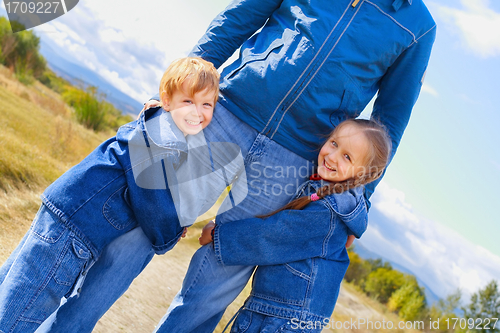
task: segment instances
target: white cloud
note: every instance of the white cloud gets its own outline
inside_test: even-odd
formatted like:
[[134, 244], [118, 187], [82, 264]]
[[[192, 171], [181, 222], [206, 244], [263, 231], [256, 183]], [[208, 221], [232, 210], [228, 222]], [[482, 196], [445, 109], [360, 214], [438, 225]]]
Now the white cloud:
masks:
[[80, 1], [74, 9], [57, 19], [34, 29], [56, 51], [75, 62], [97, 73], [107, 81], [126, 94], [142, 102], [157, 92], [160, 79], [164, 71], [172, 60], [186, 55], [202, 35], [213, 17], [224, 7], [218, 2], [195, 0], [179, 1], [173, 0], [155, 1], [147, 5], [125, 0], [111, 0], [105, 1], [89, 0], [84, 2]]
[[461, 34], [463, 44], [475, 54], [484, 57], [500, 56], [500, 14], [489, 7], [489, 0], [461, 0], [464, 9], [460, 9], [438, 5], [434, 5], [437, 9], [436, 14], [442, 17], [448, 25], [450, 25], [452, 31], [458, 29]]
[[405, 200], [404, 193], [395, 189], [391, 189], [385, 182], [381, 182], [378, 187], [372, 199], [373, 206], [370, 213], [369, 228], [361, 240], [362, 245], [371, 251], [410, 270], [415, 274], [439, 296], [443, 297], [460, 287], [464, 295], [463, 301], [468, 301], [469, 295], [481, 288], [491, 280], [500, 278], [500, 258], [482, 247], [472, 243], [456, 232], [436, 222], [428, 220], [418, 215]]
[[429, 94], [435, 97], [438, 97], [439, 94], [438, 94], [437, 90], [436, 90], [428, 84], [426, 83], [424, 83], [421, 90], [424, 92]]

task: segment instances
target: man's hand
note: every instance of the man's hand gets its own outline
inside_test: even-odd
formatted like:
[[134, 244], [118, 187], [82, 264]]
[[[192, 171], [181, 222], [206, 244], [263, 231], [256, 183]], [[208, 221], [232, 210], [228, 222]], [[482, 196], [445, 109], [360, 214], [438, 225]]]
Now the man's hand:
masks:
[[346, 248], [348, 248], [353, 244], [355, 237], [354, 235], [349, 235], [347, 239], [346, 246]]
[[145, 103], [143, 108], [139, 114], [137, 118], [138, 120], [140, 117], [141, 113], [147, 109], [154, 107], [161, 106], [161, 103], [159, 101], [152, 99]]
[[199, 237], [199, 241], [200, 245], [205, 245], [210, 243], [213, 241], [212, 236], [212, 231], [215, 227], [215, 222], [213, 221], [211, 221], [205, 225], [202, 230], [201, 236]]

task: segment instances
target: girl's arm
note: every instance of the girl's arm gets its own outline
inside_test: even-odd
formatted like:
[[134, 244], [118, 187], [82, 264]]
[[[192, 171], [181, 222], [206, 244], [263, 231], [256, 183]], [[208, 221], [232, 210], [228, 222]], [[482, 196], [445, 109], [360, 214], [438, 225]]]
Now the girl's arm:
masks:
[[[315, 202], [308, 205], [302, 210], [285, 210], [265, 219], [255, 218], [246, 219], [219, 224], [215, 227], [213, 235], [213, 244], [217, 260], [223, 265], [273, 265], [296, 261], [314, 257], [326, 256], [330, 239], [333, 235], [334, 223], [333, 212], [320, 202]], [[340, 247], [344, 247], [348, 235], [344, 232], [341, 236], [336, 233], [335, 237], [341, 237]]]

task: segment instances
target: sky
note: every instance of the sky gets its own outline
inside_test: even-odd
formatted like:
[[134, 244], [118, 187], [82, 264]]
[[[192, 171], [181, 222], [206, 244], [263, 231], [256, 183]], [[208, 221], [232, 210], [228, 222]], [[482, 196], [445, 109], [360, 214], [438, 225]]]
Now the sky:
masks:
[[[359, 242], [368, 249], [413, 271], [442, 298], [460, 287], [467, 297], [494, 278], [500, 281], [500, 221], [498, 214], [500, 179], [500, 115], [499, 111], [500, 97], [498, 79], [500, 75], [500, 2], [496, 0], [424, 0], [438, 26], [436, 39], [422, 90], [398, 151], [385, 176], [374, 195], [368, 230]], [[64, 58], [97, 72], [117, 88], [142, 103], [156, 93], [161, 75], [171, 61], [187, 54], [201, 36], [212, 19], [228, 4], [228, 0], [144, 0], [140, 2], [124, 0], [81, 0], [74, 9], [55, 20], [33, 29], [38, 36]], [[0, 14], [5, 15], [5, 8], [2, 2]]]

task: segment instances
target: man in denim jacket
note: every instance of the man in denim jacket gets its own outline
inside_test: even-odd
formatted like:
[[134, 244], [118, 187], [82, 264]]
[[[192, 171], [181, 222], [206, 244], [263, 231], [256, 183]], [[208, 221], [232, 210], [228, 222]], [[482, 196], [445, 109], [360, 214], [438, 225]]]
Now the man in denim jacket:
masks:
[[[235, 208], [224, 214], [225, 220], [218, 219], [218, 223], [247, 218], [272, 211], [284, 205], [309, 175], [300, 170], [309, 170], [318, 148], [328, 133], [343, 119], [357, 117], [377, 92], [372, 116], [385, 125], [390, 135], [394, 154], [399, 144], [422, 85], [436, 32], [435, 23], [422, 0], [235, 0], [214, 19], [192, 53], [212, 62], [218, 68], [240, 47], [240, 57], [222, 71], [220, 84], [221, 94], [212, 122], [205, 131], [208, 141], [232, 142], [240, 146], [244, 155], [250, 195]], [[194, 255], [181, 290], [172, 303], [157, 332], [212, 332], [226, 308], [244, 287], [253, 270], [251, 266], [223, 266], [217, 263], [212, 246], [204, 246]], [[109, 246], [109, 254], [113, 261], [113, 266], [95, 267], [94, 292], [74, 301], [73, 308], [60, 309], [64, 316], [55, 332], [75, 327], [81, 332], [89, 331], [114, 300], [126, 290], [135, 276], [133, 272], [114, 282], [114, 289], [106, 291], [99, 284], [115, 278], [124, 267], [130, 267], [130, 260], [137, 260], [140, 266], [148, 261], [130, 244], [144, 244], [147, 240], [138, 233], [124, 237]], [[369, 199], [377, 182], [366, 186], [365, 195]]]

